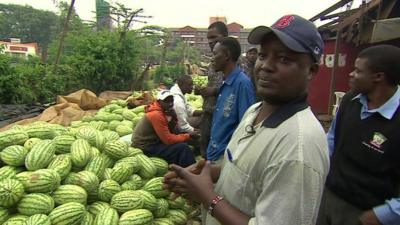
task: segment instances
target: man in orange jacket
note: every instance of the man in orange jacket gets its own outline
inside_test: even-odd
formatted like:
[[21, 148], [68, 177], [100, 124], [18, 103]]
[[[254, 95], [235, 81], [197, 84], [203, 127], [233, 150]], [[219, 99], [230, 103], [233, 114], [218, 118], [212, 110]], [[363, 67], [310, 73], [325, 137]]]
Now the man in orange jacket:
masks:
[[157, 100], [145, 107], [145, 116], [140, 120], [136, 126], [132, 141], [132, 146], [142, 149], [147, 156], [156, 156], [164, 159], [169, 163], [173, 163], [185, 167], [195, 163], [194, 155], [187, 143], [192, 138], [197, 138], [199, 134], [193, 133], [195, 132], [178, 134], [174, 132], [177, 124], [177, 118], [173, 109], [174, 95], [168, 90], [161, 90], [157, 96]]

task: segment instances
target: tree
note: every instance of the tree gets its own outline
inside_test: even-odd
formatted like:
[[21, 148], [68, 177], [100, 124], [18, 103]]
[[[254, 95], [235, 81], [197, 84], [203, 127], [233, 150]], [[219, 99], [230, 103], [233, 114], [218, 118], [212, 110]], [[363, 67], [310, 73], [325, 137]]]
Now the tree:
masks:
[[10, 4], [0, 4], [0, 39], [5, 39], [13, 37], [20, 38], [22, 42], [37, 42], [40, 48], [41, 48], [42, 62], [46, 62], [48, 46], [55, 36], [59, 28], [59, 18], [55, 13], [48, 11], [34, 9], [30, 6], [25, 6]]

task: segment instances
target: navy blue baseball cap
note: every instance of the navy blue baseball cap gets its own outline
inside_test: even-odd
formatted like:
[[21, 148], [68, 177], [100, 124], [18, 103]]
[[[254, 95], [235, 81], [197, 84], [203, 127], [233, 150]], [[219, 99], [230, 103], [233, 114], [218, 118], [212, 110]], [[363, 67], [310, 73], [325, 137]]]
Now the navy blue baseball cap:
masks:
[[275, 34], [278, 39], [287, 47], [292, 50], [296, 52], [303, 53], [309, 53], [313, 58], [316, 62], [319, 62], [323, 52], [324, 46], [322, 38], [315, 25], [311, 22], [297, 15], [286, 15], [281, 18], [270, 27], [264, 26], [259, 26], [253, 29], [250, 33], [248, 37], [248, 42], [251, 44], [262, 44], [263, 39], [266, 35], [271, 33]]

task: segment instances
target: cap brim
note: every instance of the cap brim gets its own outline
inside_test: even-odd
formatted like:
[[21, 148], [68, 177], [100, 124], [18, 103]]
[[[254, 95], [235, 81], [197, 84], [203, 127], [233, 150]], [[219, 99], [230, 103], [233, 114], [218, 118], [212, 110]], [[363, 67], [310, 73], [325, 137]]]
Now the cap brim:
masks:
[[161, 100], [162, 101], [169, 97], [174, 97], [174, 95], [173, 94], [169, 94], [169, 95], [158, 98], [158, 100]]
[[309, 53], [309, 50], [305, 48], [294, 39], [285, 33], [281, 31], [269, 27], [263, 26], [258, 26], [251, 31], [248, 37], [248, 42], [251, 44], [261, 44], [266, 35], [274, 34], [285, 46], [292, 50], [296, 52], [303, 53]]

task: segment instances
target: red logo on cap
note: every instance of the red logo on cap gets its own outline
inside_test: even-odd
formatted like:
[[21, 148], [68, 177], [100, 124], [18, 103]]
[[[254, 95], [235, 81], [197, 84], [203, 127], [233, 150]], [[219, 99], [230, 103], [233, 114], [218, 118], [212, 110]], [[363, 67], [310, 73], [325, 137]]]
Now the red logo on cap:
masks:
[[290, 25], [290, 24], [295, 18], [295, 17], [291, 15], [288, 15], [283, 17], [275, 23], [272, 27], [278, 29], [282, 29]]

